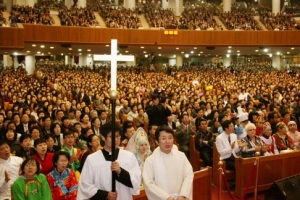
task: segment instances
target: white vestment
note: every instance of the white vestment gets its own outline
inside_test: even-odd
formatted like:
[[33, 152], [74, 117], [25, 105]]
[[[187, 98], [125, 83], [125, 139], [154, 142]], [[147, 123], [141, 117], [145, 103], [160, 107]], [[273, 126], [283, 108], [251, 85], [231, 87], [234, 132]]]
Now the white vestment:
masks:
[[[11, 186], [14, 182], [19, 176], [19, 170], [21, 165], [23, 161], [23, 159], [19, 157], [15, 156], [9, 156], [11, 157], [7, 160], [1, 159], [0, 157], [0, 200], [11, 199]], [[10, 178], [10, 181], [6, 182], [5, 181], [5, 171], [9, 174]]]
[[[87, 200], [94, 196], [98, 190], [111, 191], [112, 184], [111, 183], [112, 172], [111, 169], [111, 161], [106, 161], [102, 151], [98, 151], [89, 155], [86, 160], [80, 177], [77, 200]], [[118, 194], [118, 200], [132, 200], [132, 195], [138, 195], [140, 191], [141, 175], [141, 171], [136, 158], [133, 153], [120, 149], [117, 161], [119, 163], [120, 167], [129, 172], [131, 181], [133, 188], [130, 188], [117, 181], [116, 182], [116, 190]]]
[[171, 196], [176, 197], [180, 196], [184, 196], [191, 200], [192, 200], [192, 196], [193, 178], [194, 176], [192, 167], [185, 154], [179, 151], [175, 148], [172, 148], [172, 151], [168, 154], [163, 153], [160, 149], [160, 147], [157, 147], [152, 154], [146, 159], [143, 170], [143, 183], [148, 200], [164, 200]]

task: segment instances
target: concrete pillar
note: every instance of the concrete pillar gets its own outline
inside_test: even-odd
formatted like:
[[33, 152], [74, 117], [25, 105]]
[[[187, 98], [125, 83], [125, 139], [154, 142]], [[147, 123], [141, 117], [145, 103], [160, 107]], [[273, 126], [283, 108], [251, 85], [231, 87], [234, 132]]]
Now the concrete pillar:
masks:
[[4, 68], [9, 67], [13, 65], [13, 58], [9, 55], [3, 55], [3, 66]]
[[177, 67], [181, 67], [183, 64], [183, 56], [181, 55], [176, 55], [176, 65]]
[[176, 66], [176, 58], [170, 58], [169, 61], [169, 63], [167, 63], [171, 66]]
[[168, 0], [168, 8], [172, 9], [175, 15], [176, 16], [180, 16], [183, 10], [183, 0]]
[[280, 55], [273, 55], [272, 58], [272, 66], [277, 69], [281, 69], [281, 59]]
[[69, 55], [65, 55], [65, 65], [72, 65], [72, 59]]
[[[80, 7], [86, 7], [86, 0], [77, 0], [77, 5], [78, 9]], [[73, 0], [65, 0], [65, 5], [67, 8], [71, 8], [73, 6], [74, 2]]]
[[27, 5], [33, 7], [36, 2], [37, 4], [37, 0], [26, 0], [25, 3], [26, 7]]
[[124, 0], [124, 7], [128, 9], [131, 9], [135, 8], [135, 0]]
[[86, 6], [86, 0], [78, 0], [77, 6], [78, 8], [81, 7], [85, 8]]
[[19, 65], [18, 61], [18, 57], [17, 56], [13, 56], [13, 66], [15, 69], [18, 68], [18, 63]]
[[162, 8], [165, 9], [169, 8], [169, 0], [162, 0]]
[[88, 66], [87, 65], [87, 55], [80, 55], [79, 57], [79, 61], [78, 65], [82, 67]]
[[276, 15], [279, 13], [280, 13], [280, 0], [272, 0], [272, 13]]
[[231, 0], [223, 0], [223, 12], [231, 12]]
[[29, 75], [32, 74], [33, 74], [35, 67], [35, 57], [32, 55], [29, 55], [25, 56], [25, 68], [27, 72]]
[[92, 69], [93, 67], [93, 62], [94, 64], [93, 59], [93, 57], [91, 56], [87, 56], [86, 61], [87, 62], [86, 65], [90, 68]]
[[231, 58], [229, 54], [224, 56], [223, 57], [223, 66], [225, 67], [229, 67], [231, 63]]
[[11, 0], [5, 0], [2, 2], [6, 5], [6, 9], [9, 13], [10, 12], [13, 4], [13, 1]]
[[13, 0], [13, 5], [25, 5], [26, 2], [23, 0]]

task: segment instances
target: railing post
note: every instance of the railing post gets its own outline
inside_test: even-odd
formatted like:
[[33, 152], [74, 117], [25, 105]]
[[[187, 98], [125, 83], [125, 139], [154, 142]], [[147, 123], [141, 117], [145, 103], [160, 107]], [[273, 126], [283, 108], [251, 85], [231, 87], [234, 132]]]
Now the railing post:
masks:
[[256, 152], [255, 154], [256, 158], [256, 174], [255, 181], [254, 196], [254, 200], [257, 200], [257, 192], [258, 182], [259, 168], [259, 160], [260, 152]]
[[221, 198], [222, 188], [222, 181], [223, 167], [222, 167], [224, 163], [222, 163], [224, 162], [220, 160], [218, 163], [219, 168], [218, 169], [219, 181], [218, 196], [218, 200], [219, 200], [223, 199]]

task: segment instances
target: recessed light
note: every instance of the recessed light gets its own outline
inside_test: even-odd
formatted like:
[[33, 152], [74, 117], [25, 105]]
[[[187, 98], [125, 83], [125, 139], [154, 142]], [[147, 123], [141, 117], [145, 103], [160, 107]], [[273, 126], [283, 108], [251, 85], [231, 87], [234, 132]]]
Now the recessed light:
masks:
[[189, 52], [192, 54], [195, 52], [193, 51]]
[[16, 52], [12, 53], [15, 55], [18, 55], [18, 53]]
[[36, 44], [32, 44], [32, 47], [36, 47]]
[[72, 50], [72, 48], [67, 49], [70, 50]]
[[86, 50], [89, 52], [92, 50], [88, 49]]
[[287, 54], [290, 54], [290, 52], [287, 52]]
[[183, 54], [184, 54], [184, 52], [180, 52]]
[[229, 53], [231, 53], [231, 50], [226, 51]]
[[53, 45], [52, 47], [51, 45], [50, 49], [54, 49]]
[[161, 54], [158, 54], [158, 56], [161, 56]]
[[176, 47], [176, 50], [179, 50], [179, 47]]
[[64, 55], [62, 52], [61, 55]]
[[200, 53], [201, 54], [203, 54], [202, 50]]
[[279, 55], [282, 53], [278, 52], [275, 54]]
[[141, 45], [141, 49], [144, 49], [143, 45], [142, 47]]
[[42, 52], [38, 51], [37, 54], [40, 54]]
[[233, 47], [229, 46], [228, 46], [229, 49]]
[[130, 51], [126, 50], [125, 53], [128, 53]]
[[260, 50], [255, 50], [255, 52], [258, 52]]
[[44, 48], [46, 46], [42, 45], [41, 44], [40, 48]]
[[197, 49], [197, 47], [194, 47], [194, 49]]
[[25, 51], [28, 53], [30, 53], [30, 51]]
[[82, 53], [79, 53], [79, 55], [82, 55]]
[[148, 56], [148, 54], [145, 54], [145, 58], [149, 57]]
[[240, 51], [241, 50], [237, 50], [238, 54]]
[[291, 50], [294, 50], [294, 47], [291, 47]]
[[143, 51], [143, 53], [148, 53], [145, 51]]
[[162, 49], [162, 47], [158, 47], [158, 49]]
[[109, 47], [111, 45], [106, 45], [104, 46]]
[[82, 51], [82, 49], [78, 49], [78, 51]]

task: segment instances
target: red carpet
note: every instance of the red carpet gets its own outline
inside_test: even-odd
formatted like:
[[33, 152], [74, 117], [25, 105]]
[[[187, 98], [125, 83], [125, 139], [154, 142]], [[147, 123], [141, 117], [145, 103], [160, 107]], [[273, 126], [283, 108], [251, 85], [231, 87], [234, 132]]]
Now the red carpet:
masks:
[[[218, 200], [218, 188], [216, 186], [212, 186], [212, 200]], [[233, 200], [230, 197], [230, 196], [227, 191], [223, 191], [221, 195], [221, 199], [219, 200]], [[257, 196], [257, 200], [262, 200], [266, 199], [264, 197], [264, 191], [263, 193], [259, 192]], [[246, 196], [244, 200], [254, 200], [254, 194], [250, 194], [246, 195]], [[239, 199], [234, 196], [234, 200], [239, 200]]]

